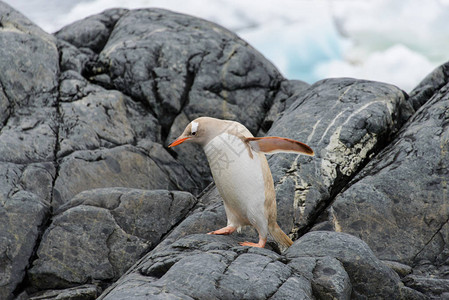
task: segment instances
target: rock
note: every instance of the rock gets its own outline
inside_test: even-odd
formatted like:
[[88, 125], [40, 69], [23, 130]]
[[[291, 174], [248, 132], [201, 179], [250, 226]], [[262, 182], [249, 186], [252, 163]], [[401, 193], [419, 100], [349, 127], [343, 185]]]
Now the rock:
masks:
[[341, 263], [336, 259], [332, 257], [325, 257], [316, 261], [316, 266], [313, 272], [312, 286], [315, 294], [319, 295], [319, 299], [351, 299], [352, 286], [349, 277]]
[[122, 16], [126, 14], [129, 10], [125, 9], [108, 9], [102, 13], [88, 17], [63, 28], [54, 34], [57, 38], [68, 42], [78, 48], [88, 48], [97, 53], [99, 53], [107, 42], [111, 32], [115, 24]]
[[432, 72], [423, 79], [410, 93], [410, 97], [409, 101], [413, 106], [415, 110], [417, 110], [442, 88], [446, 85], [449, 80], [449, 62], [438, 67]]
[[334, 195], [339, 192], [376, 152], [389, 142], [405, 121], [414, 112], [406, 100], [405, 93], [391, 85], [354, 79], [329, 79], [314, 84], [301, 94], [293, 96], [295, 100], [268, 132], [268, 136], [281, 136], [295, 139], [306, 143], [316, 151], [314, 158], [289, 154], [276, 154], [268, 158], [276, 188], [278, 204], [278, 218], [284, 231], [295, 233], [296, 237], [308, 230], [323, 210], [332, 200]]
[[186, 215], [195, 203], [195, 198], [190, 194], [183, 192], [171, 192], [160, 190], [150, 191], [119, 188], [90, 190], [79, 194], [68, 203], [62, 207], [43, 237], [37, 253], [38, 258], [34, 262], [29, 274], [31, 284], [36, 288], [43, 289], [67, 288], [74, 285], [89, 282], [116, 280], [146, 251], [154, 247], [166, 233]]
[[79, 286], [62, 290], [50, 290], [43, 292], [34, 294], [29, 296], [27, 295], [25, 299], [34, 300], [54, 299], [57, 300], [68, 300], [79, 299], [92, 300], [96, 299], [99, 295], [100, 289], [96, 285], [87, 284]]
[[131, 144], [134, 140], [134, 133], [128, 120], [124, 97], [122, 93], [105, 91], [89, 95], [77, 101], [60, 104], [60, 110], [63, 124], [68, 125], [60, 127], [59, 138], [60, 136], [60, 149], [57, 156], [64, 156], [78, 150], [83, 150], [94, 149], [102, 147], [112, 147], [127, 144]]
[[0, 6], [0, 13], [2, 16], [1, 26], [0, 43], [8, 46], [0, 48], [0, 64], [2, 68], [0, 79], [2, 90], [8, 99], [10, 108], [13, 108], [13, 113], [19, 110], [43, 105], [46, 106], [53, 104], [55, 90], [57, 89], [59, 68], [58, 55], [55, 38], [36, 26], [26, 18], [1, 1]]
[[[412, 111], [404, 96], [403, 92], [392, 86], [378, 83], [348, 79], [339, 80], [335, 79], [322, 82], [307, 89], [307, 93], [300, 97], [298, 93], [290, 92], [292, 96], [297, 98], [292, 107], [274, 124], [268, 135], [290, 137], [307, 143], [316, 149], [320, 149], [314, 158], [299, 156], [276, 154], [269, 158], [270, 165], [276, 185], [278, 208], [278, 220], [285, 231], [301, 232], [314, 222], [317, 216], [332, 198], [333, 194], [349, 181], [380, 147], [389, 140]], [[197, 233], [201, 231], [191, 232], [188, 228], [200, 228], [206, 230], [213, 230], [212, 225], [216, 223], [208, 218], [218, 217], [209, 213], [212, 209], [207, 209], [197, 218], [193, 215], [189, 221], [196, 226], [181, 224], [182, 231]], [[200, 156], [203, 152], [194, 145], [187, 145], [180, 151], [193, 152]], [[322, 114], [323, 110], [332, 116], [313, 122], [316, 115]], [[223, 211], [219, 201], [213, 204], [214, 211], [218, 208]], [[371, 116], [368, 123], [362, 122], [367, 114]], [[311, 98], [324, 93], [329, 96], [321, 98]], [[354, 133], [349, 138], [345, 133], [348, 131]], [[343, 106], [342, 112], [335, 108], [339, 105]]]
[[55, 43], [55, 38], [43, 31], [7, 5], [1, 2], [0, 7], [1, 22], [0, 43], [5, 46], [0, 48], [0, 64], [2, 71], [0, 75], [0, 107], [2, 111], [0, 115], [1, 126], [0, 139], [0, 155], [2, 161], [23, 164], [34, 162], [51, 161], [54, 157], [54, 151], [56, 140], [53, 126], [54, 122], [53, 117], [56, 112], [54, 105], [57, 96], [58, 76], [59, 72], [58, 53]]
[[[351, 285], [352, 287], [351, 299], [365, 299], [369, 298], [386, 299], [401, 299], [401, 290], [403, 286], [397, 274], [382, 263], [364, 242], [349, 234], [329, 232], [321, 232], [317, 231], [306, 234], [302, 237], [289, 248], [285, 254], [287, 260], [294, 264], [295, 259], [305, 257], [329, 257], [335, 259], [321, 259], [322, 268], [319, 262], [314, 274], [315, 286], [319, 285], [321, 288], [330, 287], [335, 287], [339, 290], [334, 289], [334, 293], [340, 290], [341, 297], [349, 297], [348, 290]], [[334, 273], [333, 280], [326, 279], [324, 268], [329, 268], [328, 273]], [[324, 297], [328, 299], [336, 296], [331, 293]], [[343, 267], [345, 272], [339, 267]]]
[[[267, 249], [248, 248], [235, 245], [234, 236], [214, 236], [199, 234], [186, 236], [162, 248], [158, 247], [148, 254], [114, 285], [101, 295], [99, 299], [129, 299], [136, 296], [140, 299], [144, 294], [148, 297], [178, 297], [182, 299], [265, 299], [272, 297], [276, 299], [411, 299], [423, 299], [423, 295], [404, 286], [396, 273], [384, 265], [373, 253], [363, 241], [347, 234], [331, 232], [313, 232], [302, 237], [281, 256]], [[139, 282], [146, 284], [140, 285], [137, 296], [135, 288]]]
[[401, 278], [404, 277], [412, 272], [412, 268], [410, 266], [396, 262], [392, 261], [382, 260], [383, 263], [390, 268], [396, 272]]
[[[203, 234], [226, 226], [226, 217], [222, 199], [217, 190], [215, 185], [211, 184], [200, 197], [198, 200], [198, 204], [190, 215], [181, 222], [178, 225], [155, 249], [157, 251], [164, 249], [181, 238], [185, 237], [192, 234]], [[240, 233], [235, 232], [232, 236], [235, 240], [235, 246], [240, 242], [247, 240], [252, 241], [257, 241], [258, 237], [256, 230], [251, 227], [247, 227]], [[277, 251], [275, 244], [269, 242], [266, 248], [271, 248], [274, 246]]]
[[17, 287], [23, 280], [34, 250], [40, 238], [41, 228], [45, 226], [50, 213], [50, 206], [53, 179], [55, 175], [55, 169], [53, 163], [56, 135], [53, 127], [55, 110], [54, 106], [57, 96], [58, 77], [59, 71], [58, 54], [54, 37], [46, 33], [9, 6], [0, 1], [1, 26], [0, 31], [0, 65], [2, 72], [0, 72], [0, 175], [0, 299], [12, 299]]
[[[278, 86], [282, 78], [277, 70], [255, 50], [234, 34], [215, 24], [192, 17], [158, 9], [133, 10], [122, 16], [115, 26], [107, 43], [99, 56], [98, 62], [92, 69], [94, 81], [102, 76], [101, 82], [110, 82], [113, 87], [143, 103], [151, 110], [162, 126], [162, 139], [166, 145], [181, 133], [188, 122], [199, 116], [209, 116], [237, 120], [247, 126], [254, 134], [258, 131], [271, 104]], [[199, 155], [189, 147], [179, 148], [172, 149], [204, 188], [210, 182], [211, 178], [204, 155]]]
[[57, 44], [60, 55], [60, 68], [61, 72], [68, 71], [74, 71], [79, 74], [83, 73], [88, 67], [89, 63], [95, 60], [97, 55], [91, 49], [87, 48], [82, 48], [80, 49], [67, 42], [63, 40], [58, 39]]
[[443, 279], [419, 276], [415, 275], [409, 275], [403, 279], [407, 286], [419, 291], [427, 295], [431, 299], [446, 299], [449, 295], [449, 279]]
[[[60, 150], [57, 156], [63, 156], [70, 153], [76, 149], [81, 150], [91, 149], [83, 142], [83, 138], [90, 138], [96, 141], [95, 145], [108, 146], [115, 146], [118, 144], [131, 143], [148, 139], [155, 142], [160, 142], [160, 126], [157, 120], [139, 103], [117, 91], [109, 91], [97, 85], [91, 84], [79, 74], [73, 71], [67, 71], [61, 74], [60, 95], [61, 105], [60, 114], [61, 124], [59, 130], [61, 144], [66, 143], [65, 139], [68, 139], [77, 148], [64, 151]], [[92, 131], [93, 139], [89, 135]], [[121, 137], [124, 133], [125, 137]]]
[[[447, 153], [447, 64], [436, 69], [409, 95], [388, 84], [346, 78], [323, 80], [311, 86], [299, 81], [284, 79], [272, 64], [234, 33], [207, 21], [159, 9], [124, 10], [113, 9], [77, 22], [62, 29], [54, 35], [47, 34], [19, 13], [0, 1], [0, 68], [0, 246], [0, 299], [92, 299], [112, 284], [99, 298], [106, 299], [166, 298], [275, 299], [358, 299], [373, 298], [406, 299], [445, 298], [448, 294], [446, 287], [449, 251], [446, 244], [448, 233], [446, 201]], [[201, 149], [192, 145], [167, 150], [166, 145], [179, 135], [189, 121], [203, 115], [236, 120], [248, 127], [253, 134], [285, 136], [307, 142], [316, 152], [314, 159], [290, 154], [272, 156], [269, 160], [276, 183], [279, 225], [297, 241], [285, 254], [270, 241], [265, 250], [240, 247], [237, 242], [258, 240], [254, 229], [230, 236], [212, 236], [204, 234], [227, 224], [221, 198], [211, 182], [209, 168]], [[350, 232], [357, 237], [335, 232], [314, 232], [301, 236], [312, 228]], [[374, 252], [358, 237], [364, 239]]]
[[266, 249], [248, 248], [237, 246], [232, 236], [215, 236], [200, 234], [202, 235], [191, 235], [180, 239], [162, 251], [156, 251], [146, 257], [140, 265], [120, 279], [121, 284], [103, 294], [99, 299], [128, 299], [135, 296], [129, 288], [139, 281], [147, 282], [144, 288], [140, 289], [138, 297], [146, 293], [148, 297], [163, 294], [165, 298], [178, 296], [183, 299], [266, 299], [272, 296], [276, 299], [311, 299], [310, 284], [299, 274], [293, 274], [293, 269], [281, 261], [280, 256]]
[[[234, 34], [215, 24], [192, 17], [158, 9], [133, 10], [121, 17], [115, 26], [108, 41], [100, 55], [100, 64], [95, 75], [106, 73], [111, 79], [115, 87], [136, 99], [147, 102], [163, 126], [171, 125], [175, 116], [182, 110], [192, 119], [201, 115], [224, 117], [240, 120], [252, 130], [256, 131], [263, 118], [264, 105], [270, 104], [271, 90], [276, 87], [281, 77], [276, 69], [257, 52]], [[243, 113], [241, 107], [247, 107]]]
[[448, 124], [449, 94], [441, 91], [425, 104], [421, 108], [406, 124], [394, 141], [368, 164], [348, 186], [347, 190], [337, 196], [330, 212], [331, 220], [336, 230], [351, 233], [367, 242], [380, 259], [391, 260], [414, 266], [421, 261], [429, 261], [439, 266], [448, 259], [449, 250], [445, 237], [449, 235], [448, 219], [449, 211], [445, 203], [447, 198], [446, 194], [449, 165], [449, 134]]
[[[209, 182], [213, 181], [208, 162], [203, 150], [199, 145], [191, 143], [185, 143], [180, 147], [171, 148], [173, 155], [175, 155], [176, 159], [181, 162], [192, 175], [202, 186], [206, 187]], [[171, 130], [167, 138], [167, 141], [173, 141], [182, 133], [186, 126], [190, 121], [186, 114], [182, 111], [175, 119], [171, 127]]]
[[[44, 224], [47, 218], [49, 211], [49, 205], [44, 201], [32, 193], [23, 191], [15, 191], [6, 198], [2, 195], [0, 199], [0, 214], [2, 222], [0, 222], [0, 298], [5, 299], [10, 299], [16, 287], [23, 279], [31, 256], [39, 235], [38, 228]], [[5, 191], [2, 186], [2, 193]], [[13, 171], [11, 167], [9, 171]]]
[[311, 85], [299, 80], [286, 80], [281, 82], [278, 92], [277, 92], [272, 105], [266, 116], [259, 132], [257, 136], [263, 136], [272, 126], [275, 121], [280, 118], [283, 112]]
[[[170, 168], [170, 166], [159, 167], [157, 161], [163, 161], [163, 157], [156, 161], [151, 158], [143, 148], [126, 145], [110, 149], [87, 151], [78, 151], [62, 159], [60, 163], [60, 167], [58, 177], [55, 182], [53, 205], [56, 208], [68, 201], [77, 194], [86, 190], [105, 187], [123, 187], [143, 189], [186, 189], [185, 186], [193, 182], [185, 170], [177, 170], [174, 175], [167, 172]], [[171, 161], [173, 168], [180, 167], [172, 158]], [[184, 176], [184, 180], [179, 180], [180, 173]], [[159, 148], [159, 152], [165, 151]], [[169, 160], [168, 155], [165, 160]]]

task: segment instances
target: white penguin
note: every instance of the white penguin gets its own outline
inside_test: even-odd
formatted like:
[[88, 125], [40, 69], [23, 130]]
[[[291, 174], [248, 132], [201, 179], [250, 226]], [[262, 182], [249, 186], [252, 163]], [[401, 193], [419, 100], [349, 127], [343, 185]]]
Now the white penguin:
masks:
[[209, 234], [230, 234], [236, 230], [240, 231], [242, 226], [251, 225], [255, 227], [259, 235], [259, 243], [243, 242], [239, 245], [264, 248], [267, 240], [268, 233], [280, 244], [285, 247], [291, 246], [293, 242], [282, 230], [277, 223], [276, 197], [273, 180], [269, 166], [264, 153], [291, 152], [313, 156], [315, 152], [308, 146], [300, 142], [290, 139], [278, 137], [254, 137], [246, 127], [238, 122], [223, 120], [207, 117], [200, 117], [188, 124], [181, 136], [167, 147], [173, 147], [185, 142], [192, 142], [201, 145], [207, 157], [216, 186], [224, 201], [224, 205], [227, 217], [227, 226], [218, 230], [210, 232]]

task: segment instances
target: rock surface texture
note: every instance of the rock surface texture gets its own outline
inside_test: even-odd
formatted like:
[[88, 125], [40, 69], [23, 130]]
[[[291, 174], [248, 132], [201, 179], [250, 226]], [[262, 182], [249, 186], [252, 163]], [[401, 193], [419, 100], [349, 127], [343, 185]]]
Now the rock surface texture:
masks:
[[[127, 10], [112, 9], [69, 25], [52, 35], [43, 31], [18, 12], [0, 1], [0, 222], [0, 299], [383, 299], [449, 299], [449, 212], [448, 208], [449, 152], [449, 81], [448, 64], [443, 65], [430, 74], [409, 94], [390, 84], [348, 78], [328, 79], [309, 85], [301, 81], [285, 79], [270, 62], [235, 34], [215, 24], [193, 17], [158, 9]], [[276, 135], [300, 140], [315, 149], [316, 157], [279, 154], [268, 157], [277, 194], [279, 224], [295, 241], [289, 249], [280, 249], [270, 239], [265, 249], [242, 247], [237, 242], [258, 239], [253, 228], [228, 236], [212, 236], [205, 233], [226, 225], [224, 206], [212, 180], [204, 154], [193, 144], [167, 150], [167, 144], [178, 136], [188, 122], [199, 116], [209, 116], [240, 121], [255, 135]]]

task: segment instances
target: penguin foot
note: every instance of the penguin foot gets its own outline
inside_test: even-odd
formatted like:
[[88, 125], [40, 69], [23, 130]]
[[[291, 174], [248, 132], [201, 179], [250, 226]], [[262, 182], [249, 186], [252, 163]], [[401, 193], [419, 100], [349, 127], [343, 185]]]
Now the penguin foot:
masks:
[[239, 244], [242, 246], [256, 247], [260, 248], [264, 248], [266, 243], [267, 239], [260, 239], [258, 243], [254, 243], [245, 241], [246, 242], [240, 242]]
[[216, 235], [228, 235], [232, 233], [236, 230], [236, 227], [231, 226], [227, 226], [225, 227], [215, 231], [210, 232], [207, 234]]

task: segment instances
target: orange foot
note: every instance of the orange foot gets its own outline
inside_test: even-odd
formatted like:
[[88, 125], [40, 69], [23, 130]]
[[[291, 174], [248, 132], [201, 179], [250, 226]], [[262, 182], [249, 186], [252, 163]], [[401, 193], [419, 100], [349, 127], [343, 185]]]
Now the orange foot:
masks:
[[207, 234], [218, 235], [228, 235], [232, 233], [236, 230], [236, 227], [231, 226], [227, 226], [225, 227], [215, 231], [210, 232]]
[[267, 239], [259, 239], [259, 241], [258, 243], [244, 242], [242, 242], [238, 243], [242, 246], [256, 247], [260, 248], [264, 248], [266, 243]]

